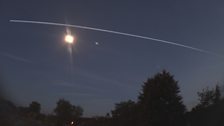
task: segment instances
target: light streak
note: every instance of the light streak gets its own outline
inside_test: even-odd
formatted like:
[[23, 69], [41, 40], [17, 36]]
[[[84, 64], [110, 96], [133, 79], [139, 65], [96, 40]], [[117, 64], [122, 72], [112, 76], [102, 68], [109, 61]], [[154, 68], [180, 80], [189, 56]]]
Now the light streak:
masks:
[[78, 25], [67, 24], [51, 22], [36, 21], [28, 20], [10, 20], [10, 22], [22, 23], [37, 24], [50, 25], [59, 26], [72, 27], [76, 28], [89, 30], [96, 31], [104, 32], [109, 33], [121, 35], [126, 36], [138, 38], [148, 40], [150, 40], [171, 45], [172, 45], [184, 48], [199, 52], [209, 54], [220, 57], [224, 58], [224, 56], [221, 55], [213, 52], [211, 51], [206, 50], [202, 49], [187, 45], [178, 43], [176, 42], [164, 40], [150, 37], [144, 36], [133, 34], [122, 32], [110, 30], [98, 28], [91, 27]]

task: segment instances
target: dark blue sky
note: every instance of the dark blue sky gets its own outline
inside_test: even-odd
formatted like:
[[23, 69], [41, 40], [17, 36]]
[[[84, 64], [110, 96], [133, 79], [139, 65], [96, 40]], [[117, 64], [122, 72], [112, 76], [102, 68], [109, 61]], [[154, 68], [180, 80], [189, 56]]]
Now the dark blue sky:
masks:
[[[70, 58], [66, 46], [63, 41], [66, 28], [62, 27], [32, 24], [9, 23], [9, 19], [17, 19], [46, 21], [81, 25], [94, 27], [130, 33], [172, 41], [211, 51], [224, 56], [224, 23], [224, 1], [202, 0], [165, 0], [125, 1], [114, 0], [108, 1], [67, 0], [49, 1], [44, 0], [40, 1], [22, 0], [18, 1], [6, 0], [0, 0], [0, 65], [1, 73], [5, 81], [5, 90], [17, 104], [28, 105], [31, 101], [35, 100], [41, 103], [44, 111], [51, 112], [59, 98], [65, 98], [74, 104], [83, 106], [86, 116], [97, 115], [103, 115], [114, 107], [114, 103], [129, 99], [136, 100], [142, 84], [147, 78], [152, 76], [163, 69], [166, 69], [172, 73], [179, 82], [181, 93], [184, 99], [184, 103], [189, 107], [195, 104], [197, 99], [196, 92], [207, 86], [211, 87], [218, 82], [223, 82], [224, 76], [223, 64], [224, 62], [223, 58], [197, 52], [187, 49], [151, 41], [100, 32], [71, 28], [72, 33], [76, 35], [78, 40], [74, 48], [73, 57], [73, 74], [71, 75]], [[100, 42], [97, 47], [94, 42]]]

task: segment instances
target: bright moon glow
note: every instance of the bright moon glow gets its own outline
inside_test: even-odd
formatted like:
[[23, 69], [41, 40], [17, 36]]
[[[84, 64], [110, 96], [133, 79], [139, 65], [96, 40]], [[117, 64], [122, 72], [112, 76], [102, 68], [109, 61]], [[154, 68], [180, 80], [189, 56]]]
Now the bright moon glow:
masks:
[[72, 44], [74, 41], [74, 37], [73, 36], [68, 34], [68, 35], [65, 36], [65, 42], [70, 43], [68, 44]]

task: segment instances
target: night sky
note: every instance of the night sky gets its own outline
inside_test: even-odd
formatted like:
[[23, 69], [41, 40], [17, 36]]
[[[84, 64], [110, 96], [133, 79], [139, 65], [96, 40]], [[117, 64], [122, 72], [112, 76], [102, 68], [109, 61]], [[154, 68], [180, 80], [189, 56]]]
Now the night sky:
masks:
[[[73, 65], [71, 66], [67, 45], [64, 43], [65, 27], [32, 24], [12, 23], [8, 20], [15, 19], [45, 21], [72, 24], [101, 28], [167, 40], [211, 51], [224, 56], [224, 1], [202, 0], [163, 0], [127, 1], [113, 0], [109, 1], [77, 0], [56, 0], [58, 1], [42, 0], [35, 1], [29, 0], [0, 0], [0, 73], [4, 80], [4, 91], [8, 93], [9, 97], [19, 105], [27, 105], [35, 100], [41, 103], [43, 112], [51, 112], [56, 105], [56, 101], [60, 98], [64, 98], [68, 100], [73, 104], [83, 106], [85, 116], [104, 115], [112, 109], [115, 103], [129, 99], [136, 100], [143, 83], [147, 78], [164, 69], [168, 70], [178, 80], [184, 102], [189, 108], [197, 103], [197, 96], [196, 92], [207, 86], [212, 87], [218, 82], [222, 83], [224, 80], [223, 58], [163, 43], [107, 33], [73, 28], [69, 28], [74, 35], [77, 36], [77, 42], [73, 48]], [[95, 45], [96, 41], [100, 45]]]

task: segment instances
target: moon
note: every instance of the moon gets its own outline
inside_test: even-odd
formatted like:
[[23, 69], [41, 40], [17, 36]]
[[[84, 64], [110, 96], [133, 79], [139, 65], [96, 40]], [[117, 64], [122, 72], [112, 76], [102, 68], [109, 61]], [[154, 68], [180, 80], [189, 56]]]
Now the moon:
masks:
[[65, 42], [69, 44], [73, 44], [74, 42], [74, 36], [73, 36], [69, 34], [68, 33], [65, 37]]

